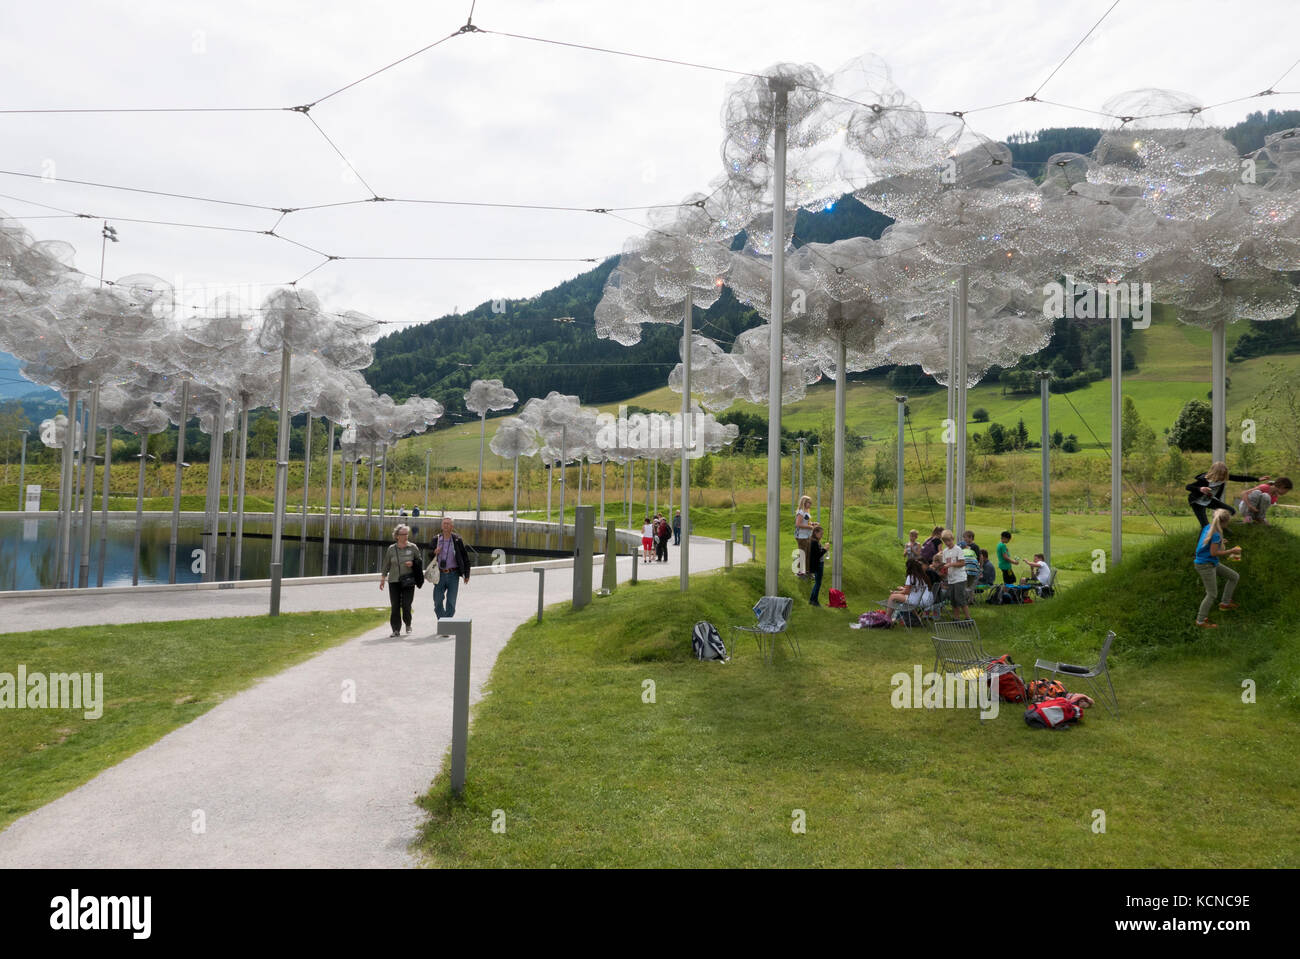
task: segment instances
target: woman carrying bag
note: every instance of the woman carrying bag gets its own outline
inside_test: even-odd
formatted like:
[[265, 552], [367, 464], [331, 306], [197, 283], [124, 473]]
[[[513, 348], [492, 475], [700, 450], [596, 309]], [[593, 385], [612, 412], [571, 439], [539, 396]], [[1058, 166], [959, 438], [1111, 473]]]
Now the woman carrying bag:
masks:
[[393, 531], [396, 541], [388, 546], [380, 566], [380, 589], [388, 588], [391, 607], [390, 623], [393, 637], [399, 637], [403, 622], [408, 636], [412, 631], [412, 606], [415, 589], [423, 583], [423, 563], [420, 548], [409, 541], [410, 527], [400, 523]]

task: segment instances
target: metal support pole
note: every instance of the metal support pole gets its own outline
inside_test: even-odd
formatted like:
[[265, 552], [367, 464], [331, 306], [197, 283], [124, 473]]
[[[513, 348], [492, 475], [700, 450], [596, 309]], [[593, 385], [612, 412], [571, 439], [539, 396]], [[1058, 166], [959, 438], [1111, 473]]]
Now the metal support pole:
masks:
[[386, 537], [382, 528], [385, 520], [386, 494], [387, 460], [387, 454], [388, 446], [385, 442], [380, 459], [380, 498], [379, 519], [381, 526], [381, 537]]
[[804, 467], [805, 461], [806, 437], [798, 437], [799, 450], [798, 461], [798, 491], [796, 503], [802, 501], [804, 495], [805, 485], [804, 481], [805, 477]]
[[605, 492], [607, 464], [608, 460], [603, 457], [601, 461], [600, 512], [600, 525], [603, 527], [606, 523], [605, 511], [606, 507]]
[[954, 482], [954, 517], [955, 529], [966, 530], [967, 476], [967, 385], [969, 377], [968, 368], [968, 339], [969, 269], [964, 266], [960, 270], [958, 290], [957, 391], [956, 413], [957, 425], [956, 472]]
[[140, 461], [137, 484], [137, 498], [134, 536], [132, 585], [138, 585], [139, 579], [143, 503], [148, 455], [148, 446], [149, 434], [145, 432], [140, 434]]
[[466, 777], [466, 767], [470, 686], [471, 639], [472, 619], [468, 618], [439, 619], [438, 630], [455, 638], [451, 765], [451, 788], [454, 795], [459, 796], [463, 794]]
[[945, 479], [945, 528], [954, 529], [954, 476], [956, 444], [955, 406], [957, 354], [957, 318], [956, 295], [951, 295], [949, 303], [950, 313], [948, 352], [947, 416], [952, 429], [951, 440], [945, 443], [946, 472]]
[[904, 461], [905, 457], [904, 430], [905, 405], [908, 397], [904, 395], [895, 395], [897, 407], [896, 501], [897, 537], [904, 540]]
[[515, 456], [513, 463], [514, 467], [513, 472], [512, 524], [511, 528], [512, 536], [512, 545], [517, 545], [518, 500], [519, 457]]
[[562, 425], [561, 436], [560, 483], [559, 518], [560, 548], [563, 549], [563, 537], [565, 529], [565, 507], [567, 471], [567, 425]]
[[[845, 483], [846, 403], [846, 346], [842, 332], [837, 335], [837, 357], [835, 391], [835, 408], [831, 531], [832, 551], [832, 564], [831, 587], [839, 589], [843, 588], [842, 544], [845, 503], [844, 487]], [[749, 531], [747, 526], [744, 532], [744, 542], [748, 543]]]
[[103, 587], [107, 547], [108, 503], [110, 492], [111, 446], [111, 426], [105, 429], [104, 463], [103, 480], [101, 499], [100, 531], [96, 583], [97, 587]]
[[1212, 328], [1212, 458], [1214, 462], [1226, 462], [1226, 321], [1221, 317]]
[[75, 411], [79, 392], [71, 389], [68, 393], [69, 409], [68, 420], [61, 451], [60, 516], [57, 588], [69, 588], [71, 580], [71, 515], [73, 472], [73, 461], [77, 428]]
[[91, 395], [89, 422], [86, 438], [86, 444], [83, 460], [85, 468], [85, 493], [82, 503], [83, 508], [78, 581], [78, 586], [84, 588], [88, 586], [93, 517], [94, 467], [98, 406], [100, 391], [100, 384], [96, 383]]
[[815, 444], [814, 450], [815, 454], [815, 469], [817, 482], [816, 489], [816, 523], [820, 525], [821, 519], [821, 482], [822, 478], [821, 471], [820, 454], [821, 444]]
[[313, 417], [309, 411], [306, 417], [306, 425], [304, 441], [304, 472], [302, 502], [300, 514], [300, 553], [299, 574], [300, 578], [306, 576], [306, 558], [308, 503], [313, 423]]
[[[772, 300], [769, 349], [768, 458], [766, 537], [768, 542], [778, 543], [783, 517], [781, 513], [780, 441], [781, 427], [785, 242], [784, 230], [786, 191], [787, 107], [789, 87], [785, 81], [770, 77], [769, 84], [774, 95], [774, 138], [772, 276]], [[779, 550], [769, 550], [765, 565], [765, 595], [774, 596], [778, 594]]]
[[239, 458], [238, 502], [236, 509], [236, 532], [233, 578], [237, 582], [241, 575], [242, 551], [245, 511], [247, 452], [247, 443], [249, 424], [249, 395], [245, 393], [241, 396], [242, 418], [240, 437]]
[[20, 473], [18, 487], [19, 492], [18, 499], [20, 510], [26, 511], [25, 474], [25, 456], [28, 434], [27, 430], [22, 430], [20, 468]]
[[427, 514], [429, 510], [428, 500], [429, 498], [429, 484], [430, 462], [430, 457], [432, 453], [432, 449], [426, 450], [426, 469], [424, 489], [424, 496], [423, 513]]
[[1117, 566], [1121, 563], [1122, 545], [1122, 433], [1121, 414], [1122, 392], [1122, 329], [1118, 310], [1113, 310], [1115, 315], [1111, 317], [1111, 539], [1111, 565]]
[[222, 577], [223, 581], [229, 581], [232, 558], [231, 554], [233, 550], [233, 529], [235, 506], [235, 478], [236, 462], [238, 458], [237, 437], [237, 431], [242, 410], [236, 416], [230, 438], [230, 462], [227, 468], [227, 501], [225, 547], [223, 553], [223, 566]]
[[477, 486], [477, 496], [475, 517], [476, 523], [481, 519], [481, 509], [482, 489], [484, 462], [486, 412], [486, 408], [480, 415], [481, 423], [480, 450]]
[[208, 479], [205, 500], [203, 542], [205, 553], [203, 580], [209, 582], [215, 580], [220, 508], [221, 473], [224, 450], [225, 397], [219, 394], [212, 422], [208, 460]]
[[1042, 539], [1044, 559], [1050, 567], [1051, 561], [1050, 535], [1051, 531], [1050, 490], [1050, 451], [1051, 441], [1049, 419], [1049, 384], [1052, 374], [1048, 371], [1040, 371], [1038, 375], [1040, 380], [1041, 404], [1042, 458]]
[[366, 521], [366, 528], [365, 535], [368, 540], [372, 534], [372, 519], [375, 465], [375, 445], [373, 441], [370, 444], [369, 467], [369, 482], [367, 500]]
[[182, 394], [178, 434], [169, 548], [169, 567], [168, 582], [173, 585], [176, 581], [176, 568], [178, 544], [178, 532], [181, 496], [186, 424], [188, 417], [188, 408], [190, 384], [188, 378], [182, 382]]
[[325, 462], [327, 477], [324, 504], [322, 567], [322, 575], [329, 575], [329, 546], [330, 534], [334, 443], [335, 431], [335, 423], [329, 419], [329, 424]]
[[287, 496], [287, 477], [289, 446], [289, 422], [288, 399], [291, 365], [291, 352], [286, 344], [282, 350], [276, 471], [270, 576], [271, 581], [270, 616], [278, 616], [280, 612], [281, 584], [283, 569], [283, 534], [284, 518]]
[[691, 408], [691, 376], [693, 333], [693, 299], [688, 295], [685, 300], [683, 322], [683, 341], [682, 444], [680, 489], [681, 495], [681, 533], [679, 547], [679, 585], [681, 593], [687, 592], [689, 587], [689, 553], [691, 532], [690, 509], [690, 452], [694, 452], [696, 444], [693, 429], [693, 416]]

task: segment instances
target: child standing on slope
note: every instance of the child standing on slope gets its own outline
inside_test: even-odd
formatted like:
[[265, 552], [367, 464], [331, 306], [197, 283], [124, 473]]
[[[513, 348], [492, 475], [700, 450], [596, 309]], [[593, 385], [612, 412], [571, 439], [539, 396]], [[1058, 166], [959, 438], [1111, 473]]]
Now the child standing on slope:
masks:
[[1237, 605], [1231, 599], [1240, 577], [1236, 571], [1219, 563], [1219, 556], [1225, 556], [1239, 561], [1242, 547], [1225, 548], [1223, 530], [1229, 521], [1232, 514], [1226, 509], [1215, 510], [1212, 521], [1204, 527], [1199, 537], [1194, 563], [1196, 569], [1205, 587], [1205, 594], [1198, 611], [1196, 625], [1201, 627], [1216, 628], [1217, 624], [1208, 621], [1208, 614], [1217, 596], [1217, 577], [1221, 575], [1228, 581], [1218, 607], [1222, 610], [1236, 609]]

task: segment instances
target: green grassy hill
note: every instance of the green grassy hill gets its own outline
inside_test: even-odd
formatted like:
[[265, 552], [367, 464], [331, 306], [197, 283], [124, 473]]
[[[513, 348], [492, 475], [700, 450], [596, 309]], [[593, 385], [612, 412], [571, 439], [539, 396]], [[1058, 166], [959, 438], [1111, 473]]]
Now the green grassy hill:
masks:
[[[925, 630], [850, 630], [851, 617], [873, 605], [901, 576], [891, 527], [854, 509], [847, 523], [845, 570], [850, 612], [807, 606], [804, 583], [783, 570], [779, 592], [796, 597], [790, 628], [804, 651], [797, 660], [782, 646], [773, 665], [761, 664], [751, 638], [733, 635], [724, 627], [754, 621], [749, 609], [764, 587], [759, 563], [695, 579], [684, 597], [674, 580], [627, 587], [581, 611], [552, 607], [542, 623], [521, 626], [499, 658], [471, 728], [471, 771], [463, 800], [451, 799], [445, 773], [422, 802], [430, 814], [420, 845], [431, 866], [928, 866], [1261, 867], [1293, 865], [1300, 851], [1293, 824], [1300, 791], [1295, 742], [1300, 730], [1296, 680], [1300, 641], [1286, 626], [1289, 593], [1277, 571], [1300, 562], [1300, 539], [1277, 528], [1232, 529], [1229, 540], [1245, 546], [1239, 611], [1213, 614], [1223, 627], [1200, 631], [1191, 625], [1198, 596], [1189, 532], [1131, 554], [1122, 567], [1066, 587], [1057, 598], [1017, 607], [978, 606], [974, 612], [987, 649], [1031, 665], [1037, 657], [1091, 663], [1108, 628], [1118, 635], [1111, 662], [1121, 715], [1091, 709], [1080, 727], [1056, 733], [1028, 728], [1018, 705], [1004, 702], [998, 717], [982, 722], [971, 710], [894, 709], [892, 677], [931, 667], [934, 651]], [[726, 665], [696, 662], [690, 655], [691, 626], [700, 619], [719, 625], [735, 658]], [[701, 531], [724, 532], [731, 512], [700, 511]], [[1257, 702], [1243, 702], [1243, 681], [1255, 681]], [[760, 523], [761, 509], [741, 510], [741, 522]], [[504, 815], [504, 833], [486, 828]], [[791, 829], [801, 813], [806, 832]]]

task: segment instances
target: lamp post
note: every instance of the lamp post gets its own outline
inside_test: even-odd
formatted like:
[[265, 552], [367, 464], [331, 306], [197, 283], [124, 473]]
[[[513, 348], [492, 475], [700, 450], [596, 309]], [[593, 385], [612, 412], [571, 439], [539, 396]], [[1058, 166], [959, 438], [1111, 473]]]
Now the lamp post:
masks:
[[896, 503], [897, 536], [900, 541], [904, 539], [903, 493], [904, 485], [904, 421], [907, 395], [895, 395], [895, 400], [897, 404], [897, 450]]
[[433, 450], [431, 448], [426, 451], [426, 466], [425, 475], [423, 512], [427, 514], [429, 510], [429, 488], [430, 460]]
[[20, 471], [18, 489], [18, 501], [20, 505], [20, 510], [25, 511], [26, 507], [24, 482], [25, 480], [25, 457], [28, 434], [28, 430], [19, 430], [22, 436], [21, 445]]

